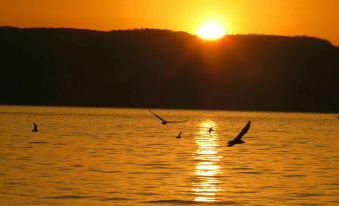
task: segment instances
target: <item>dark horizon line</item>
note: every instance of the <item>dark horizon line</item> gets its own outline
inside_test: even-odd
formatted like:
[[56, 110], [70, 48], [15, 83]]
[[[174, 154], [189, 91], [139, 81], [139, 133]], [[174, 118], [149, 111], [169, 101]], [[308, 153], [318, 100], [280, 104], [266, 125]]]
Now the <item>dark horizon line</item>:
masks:
[[[39, 27], [24, 27], [16, 26], [0, 25], [0, 28], [24, 29], [57, 29], [86, 31], [99, 32], [107, 33], [111, 32], [138, 31], [142, 31], [147, 30], [175, 32], [181, 33], [185, 33], [192, 36], [199, 36], [196, 34], [192, 34], [186, 31], [175, 30], [160, 28], [154, 28], [142, 27], [138, 28], [122, 29], [102, 30], [93, 29], [76, 27], [47, 27], [43, 26]], [[223, 36], [261, 36], [276, 37], [280, 37], [299, 38], [297, 37], [304, 38], [312, 38], [322, 40], [329, 42], [332, 46], [337, 47], [339, 47], [339, 45], [335, 45], [332, 41], [328, 40], [328, 39], [315, 36], [311, 36], [306, 34], [298, 35], [287, 35], [277, 34], [257, 33], [227, 33]]]
[[149, 109], [170, 110], [183, 110], [204, 111], [221, 111], [226, 112], [224, 111], [243, 112], [259, 112], [286, 113], [302, 113], [323, 114], [333, 114], [335, 115], [339, 113], [339, 112], [333, 111], [306, 111], [308, 110], [303, 111], [299, 110], [300, 111], [294, 110], [265, 110], [237, 109], [224, 109], [202, 108], [190, 108], [180, 107], [176, 108], [172, 107], [160, 107], [152, 106], [148, 107], [136, 106], [111, 106], [85, 105], [69, 105], [39, 104], [0, 104], [0, 107], [6, 106], [10, 107], [14, 106], [27, 107], [45, 107], [78, 108], [88, 108], [109, 109]]

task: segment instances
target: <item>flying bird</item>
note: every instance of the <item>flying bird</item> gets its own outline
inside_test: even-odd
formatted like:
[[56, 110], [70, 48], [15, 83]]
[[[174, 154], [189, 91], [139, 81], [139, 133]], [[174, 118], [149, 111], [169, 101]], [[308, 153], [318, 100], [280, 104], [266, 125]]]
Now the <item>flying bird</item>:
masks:
[[164, 119], [158, 115], [154, 113], [150, 110], [148, 111], [151, 113], [157, 118], [162, 121], [161, 124], [165, 125], [169, 123], [182, 123], [187, 121], [188, 120], [178, 121], [168, 121]]
[[227, 146], [230, 147], [231, 147], [236, 144], [241, 144], [245, 143], [241, 138], [247, 133], [250, 127], [251, 123], [251, 121], [248, 121], [248, 122], [238, 135], [233, 140], [229, 141]]
[[33, 127], [32, 132], [38, 132], [38, 130], [39, 132], [38, 127], [36, 123], [33, 123]]
[[182, 134], [181, 130], [180, 132], [177, 136], [176, 138], [181, 138], [181, 132]]
[[212, 131], [214, 131], [212, 127], [210, 127], [208, 131], [209, 133], [210, 135]]

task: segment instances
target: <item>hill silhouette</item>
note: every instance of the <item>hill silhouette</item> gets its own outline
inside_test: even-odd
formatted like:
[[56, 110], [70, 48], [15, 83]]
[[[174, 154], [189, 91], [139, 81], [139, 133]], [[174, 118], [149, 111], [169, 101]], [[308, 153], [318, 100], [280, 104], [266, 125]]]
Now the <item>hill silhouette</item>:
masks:
[[67, 106], [161, 107], [172, 108], [257, 110], [286, 111], [339, 112], [339, 49], [326, 40], [307, 37], [294, 37], [259, 35], [230, 35], [217, 42], [204, 41], [195, 36], [182, 32], [175, 32], [166, 30], [146, 29], [104, 32], [87, 30], [34, 28], [26, 29], [7, 27], [0, 27], [0, 66], [1, 70], [0, 81], [0, 104], [50, 105]]

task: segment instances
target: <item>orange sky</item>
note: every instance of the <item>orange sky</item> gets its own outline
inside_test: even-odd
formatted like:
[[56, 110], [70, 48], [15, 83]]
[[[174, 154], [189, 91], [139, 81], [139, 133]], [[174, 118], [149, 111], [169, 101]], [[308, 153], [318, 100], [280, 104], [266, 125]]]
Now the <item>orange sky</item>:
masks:
[[339, 0], [167, 0], [100, 0], [96, 1], [92, 0], [0, 0], [0, 25], [24, 27], [67, 27], [103, 30], [140, 28], [155, 28], [185, 31], [194, 34], [202, 23], [211, 19], [221, 22], [229, 33], [238, 33], [242, 34], [253, 33], [287, 35], [303, 35], [314, 36], [327, 39], [339, 46]]

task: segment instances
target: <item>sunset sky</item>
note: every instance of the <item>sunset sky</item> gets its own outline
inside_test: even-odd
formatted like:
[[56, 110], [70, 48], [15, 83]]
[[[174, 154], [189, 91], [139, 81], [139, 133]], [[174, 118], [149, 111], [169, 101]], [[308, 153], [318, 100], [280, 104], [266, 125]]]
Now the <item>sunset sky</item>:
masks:
[[155, 28], [189, 32], [194, 35], [204, 23], [210, 21], [220, 23], [226, 32], [232, 34], [246, 34], [251, 33], [285, 35], [306, 35], [329, 39], [334, 45], [339, 45], [339, 0], [244, 0], [173, 0], [169, 1], [157, 0], [102, 0], [98, 1], [88, 0], [0, 0], [0, 26], [34, 27], [67, 27], [100, 30], [128, 29], [139, 28]]

